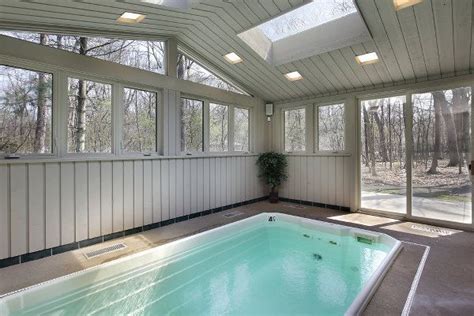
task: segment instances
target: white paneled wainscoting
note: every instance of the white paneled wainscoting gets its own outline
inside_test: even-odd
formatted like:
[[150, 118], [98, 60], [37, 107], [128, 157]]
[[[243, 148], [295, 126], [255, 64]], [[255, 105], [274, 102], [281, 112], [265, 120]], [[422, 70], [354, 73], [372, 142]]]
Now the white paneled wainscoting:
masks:
[[280, 196], [284, 199], [294, 202], [303, 203], [307, 202], [317, 206], [349, 210], [349, 208], [354, 208], [354, 182], [355, 174], [352, 165], [353, 163], [352, 156], [348, 155], [327, 156], [290, 154], [288, 156], [288, 179], [282, 186], [280, 192]]
[[31, 260], [98, 242], [210, 213], [262, 198], [266, 193], [257, 176], [256, 155], [229, 155], [210, 157], [166, 157], [143, 159], [68, 161], [18, 161], [0, 164], [0, 258], [3, 266]]

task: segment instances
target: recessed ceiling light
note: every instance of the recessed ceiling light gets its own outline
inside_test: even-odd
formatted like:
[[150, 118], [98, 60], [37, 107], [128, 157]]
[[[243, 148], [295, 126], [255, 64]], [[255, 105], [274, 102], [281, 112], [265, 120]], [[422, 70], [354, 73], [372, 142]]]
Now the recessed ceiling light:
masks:
[[286, 73], [285, 76], [289, 81], [295, 81], [303, 79], [302, 75], [297, 71], [292, 71], [294, 72]]
[[378, 57], [376, 53], [374, 52], [356, 56], [356, 60], [359, 64], [364, 65], [370, 64], [374, 63], [378, 61]]
[[227, 54], [224, 57], [229, 63], [234, 64], [239, 63], [243, 61], [236, 53], [232, 52]]
[[117, 22], [122, 23], [131, 24], [138, 23], [144, 20], [145, 16], [140, 14], [128, 12], [124, 12], [117, 20]]
[[423, 2], [423, 0], [393, 0], [394, 6], [397, 11]]

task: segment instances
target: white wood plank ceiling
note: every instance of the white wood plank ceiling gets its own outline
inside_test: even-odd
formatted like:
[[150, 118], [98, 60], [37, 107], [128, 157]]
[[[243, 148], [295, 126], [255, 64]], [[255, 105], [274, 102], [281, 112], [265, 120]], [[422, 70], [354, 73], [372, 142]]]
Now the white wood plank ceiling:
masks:
[[[334, 94], [471, 73], [474, 67], [473, 30], [473, 0], [424, 0], [421, 4], [396, 12], [391, 0], [360, 0], [356, 1], [373, 37], [371, 41], [322, 54], [276, 67], [268, 64], [236, 36], [240, 32], [300, 5], [304, 0], [202, 0], [187, 11], [180, 11], [134, 0], [109, 1], [104, 0], [0, 0], [0, 28], [39, 30], [46, 31], [80, 31], [89, 33], [138, 34], [142, 37], [173, 36], [228, 76], [233, 78], [250, 92], [267, 100], [290, 100], [296, 98]], [[125, 11], [147, 14], [146, 19], [140, 24], [129, 26], [116, 24], [116, 18]], [[354, 55], [376, 51], [381, 59], [377, 64], [361, 66], [354, 61]], [[230, 52], [235, 52], [244, 59], [243, 63], [232, 65], [226, 62], [222, 56]], [[285, 80], [283, 73], [298, 70], [303, 76], [304, 80], [291, 82]]]

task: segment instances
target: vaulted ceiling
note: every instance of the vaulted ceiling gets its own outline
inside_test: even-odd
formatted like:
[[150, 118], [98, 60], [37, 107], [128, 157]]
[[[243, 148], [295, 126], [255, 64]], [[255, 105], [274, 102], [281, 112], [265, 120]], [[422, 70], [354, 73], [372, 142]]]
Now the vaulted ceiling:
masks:
[[[182, 11], [133, 0], [1, 0], [0, 5], [0, 28], [50, 31], [122, 34], [141, 37], [174, 36], [183, 44], [254, 94], [271, 101], [341, 93], [465, 74], [474, 70], [473, 11], [473, 0], [425, 0], [420, 4], [398, 11], [394, 11], [393, 0], [356, 0], [357, 4], [373, 37], [371, 41], [303, 59], [276, 67], [267, 63], [243, 42], [236, 34], [302, 4], [304, 0], [197, 0], [188, 11]], [[146, 19], [138, 25], [118, 25], [115, 19], [125, 11], [147, 14]], [[354, 59], [355, 55], [376, 51], [381, 59], [377, 64], [361, 66]], [[236, 52], [245, 62], [232, 65], [226, 62], [222, 56], [230, 52]], [[289, 82], [282, 74], [296, 70], [303, 74], [304, 80]]]

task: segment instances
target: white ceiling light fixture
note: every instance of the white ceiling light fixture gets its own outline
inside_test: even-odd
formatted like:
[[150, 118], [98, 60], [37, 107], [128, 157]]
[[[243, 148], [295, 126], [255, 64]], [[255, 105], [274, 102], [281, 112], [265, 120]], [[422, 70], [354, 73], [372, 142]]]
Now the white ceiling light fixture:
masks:
[[364, 65], [372, 64], [378, 62], [379, 59], [377, 54], [375, 53], [377, 52], [371, 52], [366, 54], [355, 56], [356, 60], [359, 64]]
[[302, 75], [297, 71], [293, 71], [293, 72], [286, 73], [285, 76], [289, 81], [295, 81], [303, 79]]
[[130, 24], [134, 24], [142, 22], [145, 18], [145, 15], [129, 12], [124, 12], [117, 20], [117, 22], [121, 23]]
[[396, 11], [403, 9], [420, 3], [424, 1], [425, 0], [393, 0], [394, 6]]
[[241, 62], [243, 61], [236, 53], [233, 52], [226, 54], [224, 57], [228, 62], [232, 64], [236, 64]]

